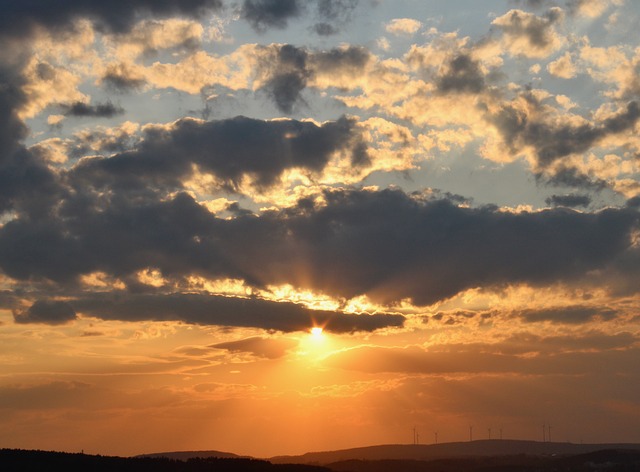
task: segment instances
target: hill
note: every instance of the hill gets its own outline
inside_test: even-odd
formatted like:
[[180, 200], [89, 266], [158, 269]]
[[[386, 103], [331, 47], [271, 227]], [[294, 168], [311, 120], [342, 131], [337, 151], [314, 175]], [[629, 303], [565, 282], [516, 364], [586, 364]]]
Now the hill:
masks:
[[186, 451], [164, 452], [145, 454], [135, 456], [135, 458], [164, 458], [184, 461], [197, 458], [222, 458], [229, 459], [231, 458], [235, 459], [242, 458], [246, 459], [251, 457], [246, 456], [242, 456], [232, 453], [213, 450], [208, 450], [204, 451]]
[[324, 465], [343, 461], [356, 460], [376, 461], [383, 460], [414, 460], [421, 461], [448, 458], [477, 457], [484, 456], [513, 456], [517, 455], [540, 456], [567, 456], [590, 453], [605, 449], [632, 450], [640, 451], [640, 444], [580, 444], [515, 440], [477, 440], [468, 442], [459, 442], [425, 445], [381, 445], [340, 450], [336, 451], [312, 452], [297, 456], [278, 456], [268, 459], [273, 463], [317, 464]]
[[[457, 451], [460, 455], [418, 460], [405, 458], [395, 459], [348, 459], [328, 463], [323, 466], [304, 464], [274, 464], [265, 460], [241, 458], [189, 458], [185, 460], [163, 457], [120, 457], [28, 450], [0, 449], [0, 469], [12, 472], [41, 472], [53, 470], [63, 470], [67, 472], [171, 472], [395, 472], [590, 472], [598, 470], [610, 472], [636, 472], [640, 470], [640, 445], [632, 444], [632, 449], [601, 449], [604, 445], [569, 445], [573, 450], [594, 448], [594, 451], [562, 454], [546, 453], [552, 450], [560, 450], [562, 443], [539, 443], [516, 440], [509, 450], [528, 450], [534, 453], [497, 454], [493, 455], [486, 452], [491, 449], [505, 451], [510, 448], [496, 446], [492, 441], [477, 441], [472, 443], [461, 443], [443, 444], [440, 450]], [[425, 451], [430, 446], [377, 446], [377, 447], [309, 454], [306, 458], [323, 453], [327, 459], [332, 454], [353, 455], [355, 450], [361, 455], [388, 455], [392, 452], [402, 451], [406, 454], [408, 448]], [[188, 454], [219, 453], [219, 451], [184, 452]], [[470, 453], [479, 450], [483, 453], [477, 454]], [[466, 448], [460, 444], [470, 444]], [[159, 453], [164, 454], [182, 454], [178, 453]]]
[[219, 472], [330, 472], [330, 470], [322, 467], [307, 465], [275, 465], [265, 460], [233, 458], [194, 458], [184, 461], [165, 458], [131, 458], [70, 453], [55, 452], [32, 450], [0, 449], [0, 470], [11, 472], [46, 472], [51, 471], [78, 472], [206, 472], [214, 471]]
[[354, 460], [338, 462], [326, 466], [335, 472], [394, 472], [398, 471], [407, 472], [592, 472], [596, 471], [617, 472], [637, 472], [640, 468], [640, 451], [626, 450], [602, 450], [600, 451], [563, 457], [530, 455], [461, 457], [445, 459], [436, 459], [428, 461], [394, 460], [366, 461]]

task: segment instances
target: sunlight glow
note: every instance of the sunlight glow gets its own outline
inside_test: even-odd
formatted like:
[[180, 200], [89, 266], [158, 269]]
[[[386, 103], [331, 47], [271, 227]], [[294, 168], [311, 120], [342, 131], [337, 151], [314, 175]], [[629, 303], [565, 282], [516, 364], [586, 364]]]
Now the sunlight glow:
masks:
[[315, 338], [322, 338], [323, 336], [323, 328], [321, 327], [312, 327], [310, 331], [311, 335]]

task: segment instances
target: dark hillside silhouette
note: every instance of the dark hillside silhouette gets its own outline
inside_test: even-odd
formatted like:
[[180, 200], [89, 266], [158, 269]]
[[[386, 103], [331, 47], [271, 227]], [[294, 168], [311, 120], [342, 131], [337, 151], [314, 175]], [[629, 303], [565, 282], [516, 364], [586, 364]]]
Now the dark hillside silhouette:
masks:
[[355, 460], [339, 462], [326, 466], [336, 472], [495, 472], [593, 472], [597, 471], [616, 472], [640, 472], [640, 451], [620, 450], [603, 450], [597, 452], [566, 457], [534, 456], [524, 454], [513, 456], [491, 456], [438, 459], [427, 461], [403, 460], [389, 460], [369, 461]]
[[564, 456], [584, 454], [606, 449], [624, 449], [640, 451], [640, 444], [577, 444], [562, 442], [546, 442], [519, 440], [508, 440], [482, 440], [434, 444], [430, 445], [412, 445], [408, 444], [371, 446], [333, 451], [312, 452], [297, 456], [283, 456], [273, 457], [269, 459], [272, 463], [292, 463], [325, 465], [342, 461], [357, 460], [373, 461], [388, 460], [404, 460], [427, 461], [438, 459], [491, 456], [514, 456], [518, 455], [537, 456]]
[[200, 458], [251, 458], [246, 456], [240, 456], [236, 454], [214, 450], [207, 450], [203, 451], [187, 451], [165, 452], [136, 455], [135, 458], [164, 458], [185, 461], [189, 459]]
[[53, 471], [74, 472], [329, 472], [327, 468], [305, 465], [293, 465], [289, 464], [275, 465], [263, 460], [249, 459], [214, 458], [198, 458], [185, 461], [163, 458], [130, 458], [82, 454], [26, 450], [2, 449], [0, 453], [0, 470], [11, 472], [49, 472]]
[[242, 458], [193, 458], [181, 460], [167, 458], [135, 457], [131, 458], [31, 450], [0, 449], [0, 470], [11, 472], [48, 472], [52, 471], [75, 472], [350, 472], [592, 472], [596, 471], [611, 472], [640, 472], [640, 449], [605, 449], [584, 453], [562, 455], [532, 454], [459, 456], [421, 460], [403, 459], [369, 460], [354, 459], [335, 462], [321, 466], [306, 464], [274, 464], [265, 460]]

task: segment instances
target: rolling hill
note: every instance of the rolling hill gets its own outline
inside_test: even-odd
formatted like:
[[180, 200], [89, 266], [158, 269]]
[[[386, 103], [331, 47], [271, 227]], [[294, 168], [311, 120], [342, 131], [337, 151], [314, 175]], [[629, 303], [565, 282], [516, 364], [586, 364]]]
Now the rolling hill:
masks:
[[387, 460], [409, 460], [422, 461], [446, 458], [477, 457], [526, 455], [533, 456], [569, 456], [590, 453], [607, 449], [640, 451], [640, 444], [579, 444], [555, 442], [545, 442], [518, 440], [478, 440], [467, 442], [457, 442], [427, 445], [381, 445], [340, 450], [336, 451], [312, 452], [297, 456], [278, 456], [267, 459], [273, 463], [317, 464], [324, 465], [343, 461], [356, 460], [374, 461]]

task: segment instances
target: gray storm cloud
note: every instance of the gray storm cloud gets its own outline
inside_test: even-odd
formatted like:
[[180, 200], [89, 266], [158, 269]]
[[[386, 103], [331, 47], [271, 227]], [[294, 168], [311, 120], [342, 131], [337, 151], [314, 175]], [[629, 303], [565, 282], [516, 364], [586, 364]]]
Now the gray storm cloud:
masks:
[[544, 285], [582, 279], [587, 272], [611, 268], [631, 248], [631, 236], [638, 226], [638, 213], [633, 208], [609, 209], [594, 213], [582, 213], [563, 208], [513, 214], [493, 208], [463, 208], [446, 199], [422, 201], [397, 190], [373, 191], [344, 190], [325, 193], [326, 205], [317, 206], [304, 199], [294, 208], [255, 215], [240, 213], [234, 219], [220, 219], [184, 193], [158, 202], [133, 192], [130, 201], [121, 194], [107, 202], [87, 194], [71, 197], [58, 208], [62, 215], [36, 221], [25, 218], [9, 222], [0, 229], [0, 268], [14, 279], [45, 279], [67, 284], [83, 274], [101, 271], [122, 279], [146, 268], [157, 268], [164, 276], [178, 278], [196, 274], [212, 278], [237, 278], [255, 286], [289, 284], [348, 299], [362, 294], [389, 303], [407, 298], [420, 305], [430, 304], [471, 288], [521, 283]]

